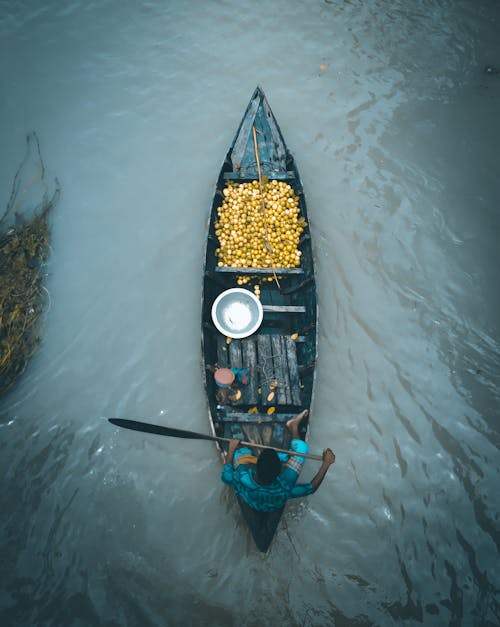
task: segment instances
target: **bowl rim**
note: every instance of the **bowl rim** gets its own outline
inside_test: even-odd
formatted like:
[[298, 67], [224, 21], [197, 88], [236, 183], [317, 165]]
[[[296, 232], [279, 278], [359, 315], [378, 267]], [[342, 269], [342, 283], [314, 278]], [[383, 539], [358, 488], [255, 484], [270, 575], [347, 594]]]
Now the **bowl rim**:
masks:
[[[216, 327], [224, 336], [236, 339], [241, 339], [249, 336], [255, 333], [262, 323], [263, 315], [263, 307], [261, 302], [254, 293], [247, 289], [243, 288], [231, 288], [222, 292], [216, 297], [211, 310], [212, 319]], [[230, 332], [222, 326], [217, 318], [216, 313], [217, 307], [223, 298], [231, 294], [243, 294], [251, 299], [257, 305], [258, 313], [257, 319], [253, 326], [248, 330], [243, 332]]]

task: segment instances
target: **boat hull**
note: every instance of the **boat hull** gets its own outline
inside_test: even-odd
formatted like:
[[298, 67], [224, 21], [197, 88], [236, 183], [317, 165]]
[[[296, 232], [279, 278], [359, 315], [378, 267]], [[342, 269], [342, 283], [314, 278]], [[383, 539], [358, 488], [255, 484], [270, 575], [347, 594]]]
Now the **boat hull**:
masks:
[[[317, 305], [312, 244], [303, 186], [293, 157], [287, 148], [277, 122], [261, 89], [257, 88], [252, 97], [219, 174], [209, 219], [203, 278], [202, 313], [202, 338], [203, 372], [211, 431], [215, 436], [238, 439], [288, 450], [291, 438], [285, 423], [305, 408], [311, 413], [317, 353]], [[260, 164], [261, 176], [266, 182], [275, 180], [291, 187], [298, 198], [299, 215], [305, 226], [298, 245], [301, 254], [299, 267], [222, 267], [218, 264], [217, 251], [220, 245], [215, 229], [226, 186], [258, 180]], [[258, 284], [265, 316], [258, 331], [247, 339], [229, 340], [216, 329], [211, 318], [211, 307], [221, 292], [237, 286], [237, 277], [248, 277], [250, 288]], [[267, 552], [284, 509], [273, 512], [258, 512], [238, 498], [243, 516], [259, 549]], [[230, 368], [239, 375], [229, 390], [218, 387], [213, 374], [217, 368]], [[310, 421], [307, 417], [300, 425], [300, 437], [307, 438]], [[259, 165], [255, 153], [255, 139], [258, 147]], [[224, 459], [225, 444], [218, 449]]]

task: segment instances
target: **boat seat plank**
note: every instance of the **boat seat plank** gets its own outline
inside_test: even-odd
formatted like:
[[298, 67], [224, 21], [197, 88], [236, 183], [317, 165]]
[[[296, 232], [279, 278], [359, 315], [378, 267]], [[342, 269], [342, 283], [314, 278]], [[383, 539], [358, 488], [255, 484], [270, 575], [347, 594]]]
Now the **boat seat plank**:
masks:
[[282, 268], [274, 268], [276, 269], [266, 267], [264, 268], [242, 267], [228, 266], [216, 266], [215, 271], [219, 274], [253, 275], [258, 276], [262, 275], [267, 276], [272, 276], [275, 271], [277, 276], [296, 275], [304, 274], [302, 267]]
[[263, 304], [263, 311], [266, 313], [305, 313], [306, 309], [305, 306], [299, 305], [300, 306], [286, 305], [267, 305]]
[[220, 416], [224, 423], [228, 423], [232, 422], [237, 423], [254, 423], [259, 424], [264, 423], [279, 424], [283, 424], [295, 416], [297, 414], [288, 412], [282, 413], [275, 413], [271, 415], [266, 413], [261, 413], [255, 414], [239, 412], [230, 412]]
[[[224, 180], [242, 180], [243, 183], [247, 180], [256, 180], [252, 177], [243, 177], [240, 171], [236, 170], [237, 171], [225, 172], [224, 175]], [[270, 177], [270, 181], [275, 178], [277, 179], [284, 180], [282, 179], [293, 181], [295, 178], [295, 173], [292, 171], [288, 171], [284, 172], [277, 172]]]

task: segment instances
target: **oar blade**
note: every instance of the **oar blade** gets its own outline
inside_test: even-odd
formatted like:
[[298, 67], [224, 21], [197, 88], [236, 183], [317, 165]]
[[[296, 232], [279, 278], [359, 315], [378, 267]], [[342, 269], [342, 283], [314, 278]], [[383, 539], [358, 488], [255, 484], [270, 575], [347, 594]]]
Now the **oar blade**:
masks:
[[117, 418], [108, 418], [109, 422], [117, 426], [137, 431], [166, 436], [189, 439], [213, 440], [214, 438], [211, 436], [194, 432], [143, 422], [133, 420]]

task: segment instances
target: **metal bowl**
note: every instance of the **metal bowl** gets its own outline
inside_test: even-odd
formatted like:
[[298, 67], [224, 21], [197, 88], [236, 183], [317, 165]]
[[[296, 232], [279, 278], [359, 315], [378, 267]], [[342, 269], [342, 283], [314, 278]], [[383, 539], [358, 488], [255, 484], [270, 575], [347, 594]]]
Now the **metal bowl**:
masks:
[[217, 329], [226, 336], [237, 339], [244, 338], [251, 335], [257, 331], [261, 324], [263, 316], [263, 309], [260, 301], [251, 291], [241, 288], [233, 288], [223, 292], [217, 297], [212, 306], [212, 319]]

